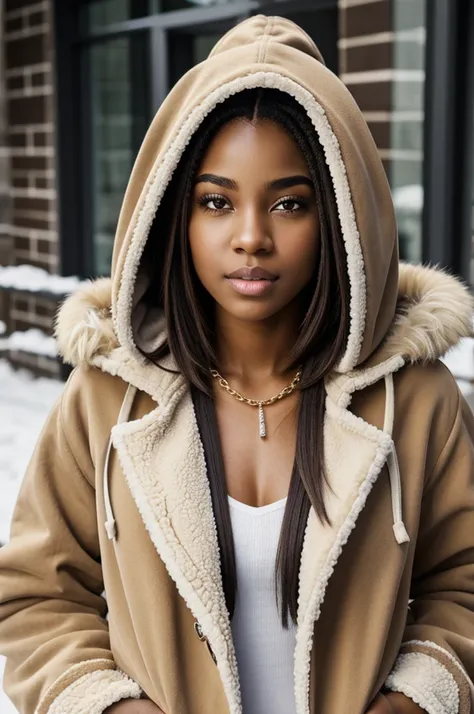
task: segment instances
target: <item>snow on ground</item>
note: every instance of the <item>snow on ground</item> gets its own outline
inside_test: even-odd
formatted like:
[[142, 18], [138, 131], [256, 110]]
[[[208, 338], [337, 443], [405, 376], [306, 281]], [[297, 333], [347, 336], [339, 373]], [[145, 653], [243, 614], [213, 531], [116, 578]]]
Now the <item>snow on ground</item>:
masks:
[[34, 379], [29, 372], [23, 370], [15, 371], [5, 360], [0, 360], [0, 422], [2, 426], [0, 434], [0, 543], [7, 542], [12, 509], [17, 495], [19, 485], [46, 417], [63, 388], [63, 384], [58, 381], [44, 378]]
[[[0, 544], [8, 539], [11, 516], [20, 484], [40, 431], [47, 415], [63, 388], [62, 383], [51, 379], [33, 379], [27, 371], [14, 371], [6, 361], [0, 359]], [[15, 714], [15, 709], [0, 687], [0, 714]], [[0, 683], [2, 680], [4, 659], [0, 657]]]

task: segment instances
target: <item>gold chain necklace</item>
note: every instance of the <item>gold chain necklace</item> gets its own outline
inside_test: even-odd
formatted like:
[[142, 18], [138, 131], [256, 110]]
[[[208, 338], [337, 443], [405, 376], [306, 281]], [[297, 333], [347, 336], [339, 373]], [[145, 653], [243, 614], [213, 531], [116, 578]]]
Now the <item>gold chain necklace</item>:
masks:
[[217, 370], [211, 369], [211, 374], [218, 382], [221, 387], [237, 400], [254, 407], [258, 407], [259, 413], [259, 434], [261, 438], [266, 438], [266, 428], [263, 407], [271, 405], [291, 394], [296, 388], [301, 378], [302, 370], [300, 368], [290, 384], [283, 388], [278, 394], [271, 398], [264, 400], [249, 399], [233, 389], [225, 378], [221, 376]]

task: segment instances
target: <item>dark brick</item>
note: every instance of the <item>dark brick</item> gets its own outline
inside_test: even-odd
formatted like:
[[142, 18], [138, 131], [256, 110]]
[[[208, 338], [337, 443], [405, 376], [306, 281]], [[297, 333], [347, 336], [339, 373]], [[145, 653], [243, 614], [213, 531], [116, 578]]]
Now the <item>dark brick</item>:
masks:
[[28, 369], [33, 374], [37, 377], [43, 377], [50, 378], [52, 377], [59, 378], [60, 374], [59, 360], [55, 360], [19, 352], [9, 352], [9, 361], [14, 368]]
[[365, 84], [356, 84], [348, 85], [348, 87], [362, 111], [389, 111], [391, 108], [391, 82], [377, 82]]
[[31, 217], [22, 212], [13, 212], [13, 224], [19, 226], [34, 229], [49, 229], [49, 221], [47, 218]]
[[45, 303], [37, 303], [35, 306], [35, 312], [41, 317], [45, 317], [53, 319], [56, 313], [57, 306], [55, 302], [54, 302], [47, 306]]
[[[49, 262], [46, 258], [45, 260], [40, 259], [36, 260], [28, 256], [27, 262], [35, 267], [39, 267], [46, 270], [49, 270]], [[15, 261], [15, 265], [25, 264], [25, 258], [17, 255]]]
[[15, 188], [28, 188], [29, 184], [28, 177], [24, 176], [19, 176], [15, 174], [13, 174], [11, 178], [12, 186]]
[[39, 239], [38, 242], [38, 252], [45, 255], [49, 256], [52, 252], [52, 244], [50, 241]]
[[35, 35], [30, 37], [13, 40], [5, 43], [6, 47], [6, 68], [20, 67], [43, 62], [48, 58], [47, 48], [44, 35]]
[[47, 199], [37, 198], [22, 197], [18, 198], [13, 198], [13, 206], [14, 210], [19, 211], [48, 211], [51, 206], [51, 202]]
[[8, 145], [11, 147], [25, 147], [27, 138], [26, 133], [20, 132], [22, 133], [16, 133], [10, 133], [8, 140]]
[[380, 0], [377, 2], [370, 3], [366, 5], [360, 5], [349, 7], [344, 10], [345, 15], [344, 20], [341, 24], [342, 34], [343, 37], [352, 37], [389, 31], [392, 31], [392, 4], [391, 0]]
[[50, 187], [49, 180], [49, 179], [41, 177], [36, 177], [35, 180], [35, 187], [41, 189], [46, 189]]
[[7, 90], [16, 90], [23, 89], [24, 85], [24, 77], [22, 76], [14, 76], [6, 79], [6, 86]]
[[31, 320], [29, 320], [17, 319], [13, 320], [14, 326], [15, 331], [25, 331], [35, 326], [34, 317], [35, 316], [31, 315]]
[[389, 149], [391, 145], [391, 125], [389, 121], [384, 122], [369, 122], [369, 127], [371, 131], [373, 137], [379, 149]]
[[382, 43], [372, 44], [362, 47], [347, 48], [346, 53], [346, 72], [359, 72], [390, 68], [392, 65], [392, 42]]
[[47, 158], [42, 156], [11, 156], [11, 167], [13, 170], [32, 171], [42, 171], [48, 168]]
[[32, 86], [35, 87], [43, 86], [47, 84], [49, 80], [49, 77], [47, 73], [43, 72], [39, 72], [32, 74]]
[[46, 24], [46, 16], [44, 12], [40, 11], [36, 12], [29, 15], [28, 22], [30, 27], [33, 27], [41, 25]]
[[29, 308], [28, 300], [21, 298], [17, 297], [13, 297], [13, 306], [17, 311], [28, 312]]
[[43, 96], [36, 96], [32, 97], [25, 97], [10, 99], [7, 103], [7, 111], [8, 121], [10, 125], [40, 123], [47, 121], [48, 117], [46, 98]]
[[15, 32], [21, 30], [23, 27], [23, 17], [18, 17], [20, 18], [16, 18], [10, 19], [5, 21], [5, 34], [7, 35], [11, 32]]
[[26, 238], [27, 237], [16, 236], [15, 239], [15, 250], [30, 251], [31, 249], [30, 239]]
[[33, 139], [34, 145], [38, 147], [43, 147], [52, 145], [51, 134], [46, 132], [38, 132], [33, 134]]

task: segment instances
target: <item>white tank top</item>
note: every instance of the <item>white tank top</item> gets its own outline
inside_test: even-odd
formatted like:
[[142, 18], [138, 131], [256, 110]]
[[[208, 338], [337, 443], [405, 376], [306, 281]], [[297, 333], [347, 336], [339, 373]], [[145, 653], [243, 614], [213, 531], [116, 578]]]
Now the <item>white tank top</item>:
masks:
[[234, 539], [238, 588], [234, 615], [232, 619], [232, 630], [238, 665], [244, 714], [295, 714], [294, 685], [293, 669], [296, 629], [291, 621], [288, 630], [283, 629], [276, 602], [274, 578], [276, 556], [286, 499], [258, 508], [241, 503], [229, 497], [230, 513]]

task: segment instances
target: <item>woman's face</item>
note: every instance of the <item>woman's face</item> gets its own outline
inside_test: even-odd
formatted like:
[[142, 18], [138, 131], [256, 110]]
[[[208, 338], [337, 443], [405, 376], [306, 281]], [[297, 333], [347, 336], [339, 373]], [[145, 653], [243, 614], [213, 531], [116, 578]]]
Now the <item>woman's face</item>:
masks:
[[250, 321], [260, 321], [272, 317], [293, 302], [313, 276], [318, 252], [319, 223], [314, 190], [305, 159], [297, 145], [279, 125], [268, 120], [258, 120], [255, 124], [245, 120], [236, 120], [223, 127], [211, 143], [199, 169], [193, 190], [189, 237], [194, 266], [201, 283], [214, 299], [220, 309], [239, 319]]

